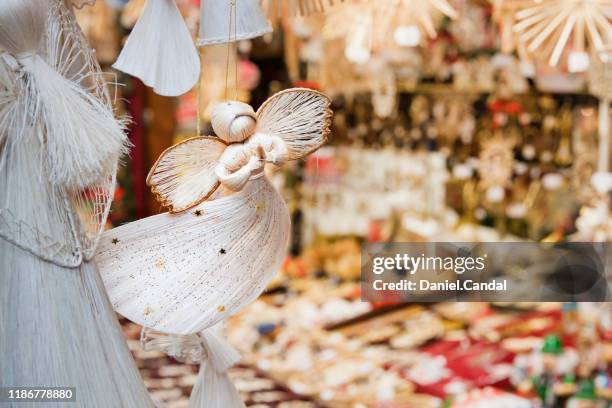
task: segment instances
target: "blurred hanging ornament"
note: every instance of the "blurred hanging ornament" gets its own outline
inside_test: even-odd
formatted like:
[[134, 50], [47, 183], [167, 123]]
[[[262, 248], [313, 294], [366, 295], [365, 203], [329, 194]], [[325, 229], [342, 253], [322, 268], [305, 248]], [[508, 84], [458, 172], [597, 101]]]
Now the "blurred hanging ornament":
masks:
[[582, 203], [588, 202], [594, 195], [594, 190], [591, 181], [594, 171], [596, 170], [597, 156], [595, 149], [586, 149], [579, 152], [575, 152], [572, 163], [571, 180], [572, 187], [576, 194], [577, 200]]
[[358, 35], [357, 35], [346, 45], [345, 49], [344, 54], [347, 60], [353, 63], [360, 65], [366, 64], [370, 59], [372, 52], [372, 48], [367, 35], [367, 31], [365, 29], [359, 31]]
[[609, 109], [612, 98], [612, 44], [599, 51], [592, 53], [592, 61], [588, 80], [589, 92], [599, 98], [599, 115], [598, 122], [599, 144], [598, 166], [596, 171], [604, 173], [609, 172], [610, 128], [610, 124]]
[[319, 67], [319, 82], [321, 87], [330, 95], [336, 95], [340, 94], [345, 95], [350, 101], [356, 93], [369, 91], [368, 84], [361, 71], [362, 66], [356, 65], [345, 58], [344, 55], [345, 46], [343, 40], [332, 40], [323, 42], [323, 53]]
[[313, 37], [303, 43], [300, 49], [299, 53], [299, 57], [304, 63], [314, 65], [320, 63], [323, 57], [324, 50], [323, 47], [323, 41], [317, 37]]
[[609, 242], [612, 238], [612, 218], [610, 214], [609, 202], [602, 197], [591, 205], [586, 205], [580, 208], [579, 215], [575, 223], [577, 232], [571, 237], [572, 241], [576, 241]]
[[563, 186], [564, 182], [564, 178], [560, 173], [556, 172], [546, 173], [542, 178], [542, 184], [545, 189], [550, 191], [554, 191], [559, 189]]
[[12, 350], [0, 359], [0, 384], [5, 386], [23, 377], [36, 384], [68, 384], [80, 390], [78, 406], [139, 407], [154, 407], [139, 376], [101, 282], [93, 257], [99, 234], [104, 230], [114, 192], [117, 161], [126, 148], [125, 122], [114, 118], [109, 85], [76, 21], [70, 1], [58, 0], [1, 0], [0, 5], [0, 190], [0, 284], [2, 292], [0, 343], [3, 350]]
[[598, 171], [593, 174], [591, 178], [591, 183], [597, 192], [602, 195], [609, 193], [612, 189], [612, 173], [603, 171]]
[[582, 51], [571, 51], [568, 56], [568, 72], [573, 73], [583, 72], [587, 71], [590, 65], [590, 60], [589, 56], [586, 52]]
[[344, 55], [348, 61], [358, 64], [365, 64], [370, 58], [373, 49], [385, 43], [390, 31], [394, 8], [391, 2], [381, 4], [368, 1], [357, 3], [348, 3], [331, 11], [325, 21], [322, 33], [325, 40], [343, 39], [345, 43]]
[[601, 99], [612, 99], [612, 44], [599, 51], [593, 51], [591, 54], [591, 62], [588, 77], [588, 82], [589, 92], [593, 95]]
[[190, 33], [176, 5], [174, 0], [146, 0], [142, 13], [127, 40], [125, 45], [113, 67], [140, 79], [148, 86], [152, 87], [157, 94], [168, 96], [177, 96], [185, 93], [191, 89], [197, 81], [200, 70], [200, 59]]
[[201, 0], [201, 8], [200, 29], [197, 44], [200, 46], [232, 42], [255, 38], [263, 35], [272, 32], [272, 28], [260, 4], [259, 0]]
[[430, 38], [436, 38], [437, 34], [435, 21], [440, 16], [445, 16], [454, 20], [459, 16], [457, 12], [447, 0], [400, 0], [397, 4], [396, 15], [396, 25], [412, 24], [416, 25]]
[[396, 78], [392, 68], [384, 61], [379, 59], [370, 64], [370, 76], [372, 97], [372, 103], [376, 116], [383, 118], [387, 118], [391, 116], [395, 108], [397, 95]]
[[496, 74], [499, 77], [498, 94], [501, 98], [503, 94], [509, 100], [511, 95], [525, 93], [529, 90], [529, 84], [522, 72], [520, 62], [512, 55], [497, 53], [499, 54], [494, 55], [491, 61], [497, 71]]
[[513, 149], [514, 143], [510, 138], [505, 138], [500, 134], [497, 135], [483, 142], [478, 163], [478, 172], [480, 179], [480, 187], [494, 198], [500, 195], [499, 190], [508, 186], [511, 180], [514, 163]]
[[489, 0], [493, 7], [493, 11], [492, 18], [499, 28], [500, 38], [500, 45], [502, 53], [511, 53], [517, 47], [516, 34], [513, 29], [516, 19], [515, 15], [518, 10], [534, 5], [534, 0]]
[[447, 30], [455, 41], [460, 50], [467, 53], [472, 52], [476, 52], [482, 49], [490, 48], [491, 44], [491, 39], [495, 36], [489, 26], [489, 22], [487, 12], [485, 8], [481, 6], [467, 2], [460, 8], [461, 13], [461, 17], [452, 21], [448, 24]]
[[[547, 58], [550, 66], [556, 66], [568, 44], [569, 40], [573, 37], [573, 52], [583, 52], [588, 43], [596, 49], [601, 50], [612, 37], [612, 15], [611, 10], [612, 2], [608, 0], [541, 0], [518, 10], [515, 15], [516, 21], [513, 30], [519, 34], [519, 40], [526, 44], [528, 52], [537, 54]], [[575, 67], [584, 67], [584, 54], [575, 54], [572, 63]]]
[[400, 25], [395, 29], [394, 34], [394, 39], [397, 45], [404, 47], [414, 47], [419, 45], [421, 41], [421, 33], [419, 29], [416, 25]]

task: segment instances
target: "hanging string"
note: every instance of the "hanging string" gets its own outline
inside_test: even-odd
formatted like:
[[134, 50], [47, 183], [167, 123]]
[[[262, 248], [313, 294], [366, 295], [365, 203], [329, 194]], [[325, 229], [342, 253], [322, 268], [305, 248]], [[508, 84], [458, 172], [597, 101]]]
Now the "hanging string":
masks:
[[[203, 68], [199, 74], [197, 83], [196, 94], [196, 136], [201, 136], [201, 88], [202, 82]], [[198, 53], [198, 57], [200, 61], [200, 66], [203, 67], [201, 49], [198, 47], [197, 49]]]
[[237, 32], [236, 25], [237, 25], [236, 18], [236, 0], [229, 0], [230, 4], [229, 13], [229, 19], [228, 40], [226, 62], [225, 89], [225, 99], [228, 100], [228, 81], [229, 75], [230, 55], [230, 51], [232, 48], [232, 24], [234, 27], [233, 31], [235, 40], [237, 36]]
[[234, 6], [233, 10], [234, 16], [234, 48], [235, 46], [234, 52], [235, 64], [234, 68], [235, 72], [234, 93], [234, 99], [237, 100], [238, 98], [238, 64], [239, 58], [238, 51], [237, 28], [237, 9], [236, 4], [234, 0]]

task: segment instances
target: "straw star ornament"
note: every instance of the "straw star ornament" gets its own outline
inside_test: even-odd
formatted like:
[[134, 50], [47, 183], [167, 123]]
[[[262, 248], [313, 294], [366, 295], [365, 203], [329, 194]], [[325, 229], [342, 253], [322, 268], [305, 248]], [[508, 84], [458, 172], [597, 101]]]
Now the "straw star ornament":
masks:
[[394, 39], [397, 44], [414, 46], [421, 43], [421, 38], [426, 36], [433, 39], [437, 37], [436, 26], [440, 18], [445, 16], [454, 19], [458, 17], [458, 13], [447, 0], [415, 0], [381, 1], [364, 0], [351, 3], [347, 2], [342, 6], [336, 8], [329, 12], [323, 30], [323, 36], [327, 39], [344, 38], [346, 45], [345, 54], [348, 60], [355, 63], [362, 64], [368, 61], [373, 49], [386, 45]]
[[588, 44], [598, 50], [603, 48], [612, 38], [612, 0], [542, 0], [537, 2], [535, 1], [516, 12], [515, 16], [516, 20], [513, 30], [519, 34], [519, 40], [527, 46], [527, 50], [531, 53], [537, 52], [546, 57], [551, 66], [557, 65], [564, 51], [572, 40], [572, 50], [585, 57], [584, 49]]

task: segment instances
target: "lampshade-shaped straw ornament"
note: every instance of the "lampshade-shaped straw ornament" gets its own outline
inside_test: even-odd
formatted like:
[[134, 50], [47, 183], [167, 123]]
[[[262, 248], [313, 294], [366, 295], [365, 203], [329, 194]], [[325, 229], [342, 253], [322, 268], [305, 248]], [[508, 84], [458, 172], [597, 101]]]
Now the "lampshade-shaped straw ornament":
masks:
[[529, 53], [535, 53], [548, 59], [548, 63], [552, 66], [556, 66], [572, 38], [572, 52], [584, 54], [587, 45], [591, 45], [597, 50], [601, 50], [612, 37], [612, 0], [542, 0], [528, 5], [516, 12], [515, 17], [516, 21], [513, 30], [519, 34], [519, 41], [525, 44]]
[[318, 92], [305, 89], [290, 89], [274, 95], [255, 113], [249, 105], [235, 101], [221, 102], [212, 113], [212, 125], [217, 135], [191, 138], [172, 147], [162, 154], [150, 172], [147, 181], [158, 200], [171, 211], [108, 230], [102, 238], [96, 259], [111, 302], [117, 312], [145, 327], [175, 336], [173, 340], [157, 341], [164, 351], [179, 352], [184, 347], [192, 347], [194, 339], [201, 342], [203, 360], [199, 378], [190, 401], [190, 407], [231, 408], [244, 406], [227, 376], [227, 369], [237, 361], [234, 351], [219, 338], [214, 327], [258, 297], [279, 268], [285, 256], [289, 238], [290, 220], [286, 203], [264, 175], [265, 163], [272, 163], [279, 166], [288, 161], [302, 158], [320, 147], [327, 138], [331, 119], [330, 100]]
[[196, 43], [200, 46], [231, 42], [245, 40], [255, 38], [263, 35], [272, 32], [272, 27], [266, 17], [259, 0], [202, 0], [199, 37]]
[[138, 78], [158, 94], [166, 96], [177, 96], [185, 93], [194, 87], [198, 79], [200, 71], [200, 59], [191, 35], [176, 5], [174, 0], [146, 0], [144, 8], [126, 43], [113, 67]]

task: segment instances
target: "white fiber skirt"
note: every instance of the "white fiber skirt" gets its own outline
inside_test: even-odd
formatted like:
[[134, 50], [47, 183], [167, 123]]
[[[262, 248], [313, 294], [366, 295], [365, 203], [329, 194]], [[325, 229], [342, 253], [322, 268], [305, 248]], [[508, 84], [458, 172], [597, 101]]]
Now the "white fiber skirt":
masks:
[[[42, 260], [0, 238], [0, 387], [27, 386], [76, 387], [76, 406], [91, 408], [126, 407], [131, 408], [154, 407], [143, 383], [107, 297], [95, 265], [88, 263], [73, 269], [60, 267]], [[38, 403], [0, 404], [4, 407], [34, 407], [46, 405]], [[66, 403], [49, 405], [67, 406], [73, 403]]]
[[260, 295], [280, 267], [286, 254], [290, 227], [290, 218], [284, 200], [264, 176], [249, 181], [243, 190], [233, 194], [205, 202], [185, 212], [177, 214], [166, 213], [146, 218], [108, 231], [103, 235], [99, 245], [96, 260], [110, 299], [115, 310], [136, 323], [165, 333], [182, 334], [196, 333], [214, 325], [245, 306]]

